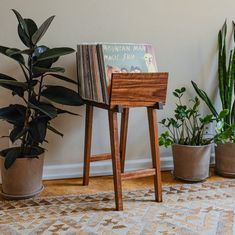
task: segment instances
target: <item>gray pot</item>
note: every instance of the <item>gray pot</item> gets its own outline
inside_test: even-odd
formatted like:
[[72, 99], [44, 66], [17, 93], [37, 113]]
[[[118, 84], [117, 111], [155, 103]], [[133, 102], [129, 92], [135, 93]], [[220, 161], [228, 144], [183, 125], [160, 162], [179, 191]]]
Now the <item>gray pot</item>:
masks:
[[1, 193], [4, 198], [11, 199], [24, 199], [33, 197], [40, 193], [43, 189], [42, 181], [42, 177], [44, 157], [45, 156], [41, 155], [36, 158], [17, 158], [13, 165], [9, 169], [5, 169], [4, 162], [5, 158], [1, 156], [0, 159], [1, 170], [2, 182], [2, 191]]
[[235, 178], [235, 144], [231, 143], [228, 143], [224, 144], [218, 144], [215, 148], [215, 169], [216, 173], [222, 176], [233, 178]]
[[202, 181], [209, 177], [209, 170], [211, 151], [211, 145], [199, 146], [195, 146], [181, 145], [176, 144], [172, 145], [173, 158], [174, 166], [174, 175], [175, 177], [183, 180], [197, 182]]

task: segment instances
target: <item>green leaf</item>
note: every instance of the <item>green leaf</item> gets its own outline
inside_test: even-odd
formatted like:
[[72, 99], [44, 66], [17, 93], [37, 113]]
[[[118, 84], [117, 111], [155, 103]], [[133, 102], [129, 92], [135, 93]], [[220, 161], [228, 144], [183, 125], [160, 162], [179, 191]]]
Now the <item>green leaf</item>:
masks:
[[[11, 83], [10, 85], [9, 81], [10, 82], [14, 82], [12, 81], [17, 82], [17, 80], [7, 75], [3, 74], [0, 73], [0, 86], [1, 86], [14, 92], [12, 93], [15, 94], [16, 94], [20, 96], [21, 97], [25, 96], [24, 95], [25, 88], [19, 86]], [[8, 83], [5, 82], [1, 83], [1, 81], [8, 81], [8, 82]]]
[[22, 82], [19, 82], [15, 80], [4, 80], [0, 79], [0, 86], [1, 84], [6, 85], [12, 85], [17, 87], [21, 87], [22, 88], [27, 89], [27, 84]]
[[27, 129], [24, 129], [23, 126], [15, 126], [13, 130], [11, 132], [9, 137], [12, 143], [13, 143], [24, 135], [27, 131]]
[[[10, 52], [14, 49], [10, 50], [8, 50], [12, 48], [10, 48], [2, 46], [0, 46], [0, 53], [16, 61], [21, 64], [25, 65], [25, 61], [23, 56], [20, 54], [13, 54], [11, 55], [7, 53], [7, 51]], [[14, 48], [15, 53], [17, 50], [18, 52], [21, 50]]]
[[219, 114], [218, 117], [221, 121], [221, 119], [225, 119], [228, 114], [229, 114], [229, 110], [228, 109], [224, 109], [226, 110], [222, 110]]
[[74, 49], [65, 47], [60, 47], [62, 48], [55, 48], [47, 50], [43, 53], [39, 55], [39, 58], [38, 56], [37, 61], [41, 61], [51, 59], [57, 58], [61, 56], [69, 54], [74, 52]]
[[75, 81], [62, 75], [49, 73], [49, 74], [44, 75], [47, 76], [52, 76], [61, 80], [71, 83], [78, 85], [79, 84]]
[[65, 113], [77, 116], [81, 116], [79, 114], [75, 113], [65, 110], [57, 108], [56, 107], [57, 111], [57, 114], [65, 114]]
[[44, 140], [46, 136], [47, 128], [48, 118], [44, 117], [40, 118], [41, 117], [34, 119], [29, 123], [29, 130], [31, 137], [35, 141], [39, 143], [42, 143]]
[[16, 16], [18, 21], [21, 28], [25, 33], [27, 36], [28, 38], [29, 36], [29, 32], [28, 27], [25, 21], [18, 11], [17, 11], [14, 9], [12, 9], [12, 10]]
[[199, 88], [195, 82], [191, 81], [192, 84], [196, 92], [199, 96], [207, 105], [210, 110], [215, 117], [219, 116], [218, 115], [218, 114], [214, 106], [213, 106], [212, 102], [205, 92]]
[[61, 67], [46, 68], [38, 67], [33, 67], [33, 73], [39, 74], [43, 74], [49, 72], [57, 72], [64, 73], [65, 71], [65, 69]]
[[33, 35], [32, 38], [32, 42], [35, 46], [36, 45], [46, 32], [49, 27], [55, 16], [52, 16], [48, 18], [39, 28]]
[[25, 117], [26, 113], [26, 107], [22, 105], [16, 104], [6, 107], [0, 108], [0, 119], [2, 119], [12, 124], [19, 126], [24, 124]]
[[57, 115], [57, 109], [52, 105], [45, 103], [42, 102], [35, 104], [29, 102], [29, 106], [34, 109], [38, 110], [45, 114], [52, 119], [56, 117]]
[[73, 106], [78, 106], [83, 105], [83, 101], [80, 95], [74, 91], [70, 89], [60, 86], [55, 86], [49, 85], [42, 91], [41, 95], [54, 102], [61, 104]]
[[8, 152], [5, 157], [4, 165], [6, 169], [9, 169], [15, 161], [20, 154], [20, 152], [18, 148], [14, 148], [9, 151]]
[[31, 19], [24, 19], [25, 22], [27, 26], [29, 34], [29, 36], [27, 35], [20, 25], [19, 23], [18, 28], [18, 34], [22, 42], [28, 47], [32, 47], [33, 44], [31, 39], [33, 35], [38, 29], [36, 23]]
[[62, 138], [63, 136], [63, 134], [50, 125], [48, 123], [47, 127], [48, 129], [56, 134], [61, 136]]

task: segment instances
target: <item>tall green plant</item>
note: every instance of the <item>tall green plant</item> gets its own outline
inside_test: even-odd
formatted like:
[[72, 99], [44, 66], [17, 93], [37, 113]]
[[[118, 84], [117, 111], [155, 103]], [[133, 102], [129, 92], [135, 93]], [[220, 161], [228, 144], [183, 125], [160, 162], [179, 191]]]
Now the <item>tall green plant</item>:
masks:
[[73, 48], [64, 47], [54, 48], [50, 48], [44, 45], [38, 45], [41, 39], [46, 32], [54, 18], [54, 16], [49, 17], [39, 28], [32, 19], [24, 19], [15, 9], [13, 11], [18, 21], [18, 36], [26, 47], [23, 49], [12, 48], [4, 46], [0, 46], [0, 53], [16, 61], [21, 68], [24, 76], [24, 81], [20, 81], [5, 74], [0, 73], [0, 86], [10, 90], [14, 96], [17, 96], [23, 101], [18, 104], [11, 104], [6, 107], [0, 108], [0, 119], [4, 120], [13, 125], [13, 129], [9, 136], [11, 141], [21, 140], [21, 147], [7, 149], [2, 151], [2, 155], [5, 156], [5, 167], [9, 168], [17, 158], [26, 156], [29, 157], [34, 157], [44, 152], [44, 150], [41, 146], [42, 142], [46, 142], [46, 137], [47, 129], [61, 136], [64, 136], [51, 125], [51, 120], [61, 114], [67, 113], [75, 115], [77, 114], [62, 109], [55, 106], [50, 101], [60, 104], [67, 105], [78, 106], [83, 104], [81, 97], [74, 91], [65, 87], [56, 85], [51, 85], [45, 84], [49, 76], [55, 79], [78, 85], [75, 81], [63, 75], [65, 69], [61, 67], [54, 67], [52, 66], [60, 57], [74, 52]]
[[[219, 85], [218, 89], [219, 89], [220, 98], [223, 110], [228, 110], [228, 114], [224, 118], [224, 123], [223, 127], [220, 131], [225, 131], [235, 124], [235, 98], [234, 100], [235, 94], [235, 50], [234, 46], [230, 50], [228, 49], [226, 40], [227, 36], [227, 25], [226, 21], [218, 34], [218, 79]], [[218, 117], [218, 113], [211, 100], [206, 93], [206, 92], [199, 88], [196, 83], [192, 81], [192, 84], [195, 90], [200, 97], [207, 105], [210, 110], [215, 117]], [[233, 21], [233, 40], [235, 43], [235, 24]], [[229, 50], [229, 54], [228, 51]]]

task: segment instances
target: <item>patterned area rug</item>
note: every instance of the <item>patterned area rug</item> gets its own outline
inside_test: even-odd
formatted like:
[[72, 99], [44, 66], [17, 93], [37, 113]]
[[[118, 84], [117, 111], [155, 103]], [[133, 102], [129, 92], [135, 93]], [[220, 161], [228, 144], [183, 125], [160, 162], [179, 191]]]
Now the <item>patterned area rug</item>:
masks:
[[224, 235], [235, 234], [235, 181], [229, 181], [194, 184], [183, 184], [170, 187], [164, 186], [164, 203], [155, 203], [153, 200], [154, 194], [152, 189], [146, 190], [141, 190], [124, 193], [124, 212], [118, 212], [114, 211], [114, 197], [113, 193], [102, 193], [91, 195], [58, 197], [46, 197], [20, 201], [0, 201], [0, 235], [31, 234], [70, 234], [68, 235], [77, 234], [82, 235], [89, 234], [93, 235], [98, 234], [126, 234], [131, 235], [140, 234], [144, 235], [153, 234], [161, 234], [168, 235], [178, 234], [182, 235], [197, 234], [219, 234]]

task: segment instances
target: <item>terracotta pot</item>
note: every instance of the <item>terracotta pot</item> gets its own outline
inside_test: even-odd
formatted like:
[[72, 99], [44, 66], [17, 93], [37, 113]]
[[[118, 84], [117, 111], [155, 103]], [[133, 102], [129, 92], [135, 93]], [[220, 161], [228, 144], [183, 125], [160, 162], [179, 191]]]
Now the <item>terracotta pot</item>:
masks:
[[209, 170], [211, 151], [211, 145], [199, 146], [194, 146], [182, 145], [174, 144], [172, 147], [173, 156], [174, 168], [174, 176], [177, 178], [187, 181], [197, 182], [202, 181], [209, 177]]
[[215, 169], [216, 173], [222, 176], [233, 178], [235, 178], [235, 144], [231, 143], [228, 143], [224, 144], [218, 144], [215, 148]]
[[13, 165], [9, 169], [5, 169], [4, 162], [5, 158], [1, 156], [0, 159], [1, 170], [2, 182], [2, 196], [8, 199], [24, 199], [33, 197], [40, 193], [43, 189], [42, 180], [43, 165], [44, 159], [44, 155], [41, 155], [36, 158], [17, 158]]

